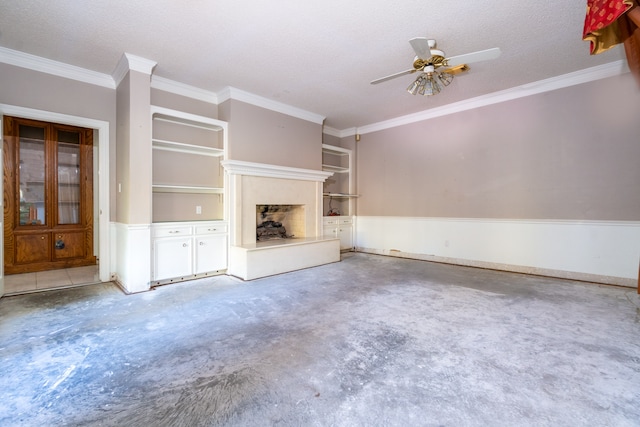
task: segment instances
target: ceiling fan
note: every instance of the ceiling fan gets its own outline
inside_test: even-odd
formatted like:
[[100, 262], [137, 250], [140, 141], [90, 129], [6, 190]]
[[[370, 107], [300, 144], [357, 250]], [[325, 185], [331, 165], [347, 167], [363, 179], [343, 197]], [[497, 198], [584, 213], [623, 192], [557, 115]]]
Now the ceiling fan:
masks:
[[437, 80], [446, 86], [450, 85], [454, 75], [470, 70], [467, 63], [483, 61], [497, 58], [501, 53], [500, 48], [493, 48], [456, 56], [447, 57], [443, 51], [437, 48], [435, 40], [422, 37], [418, 37], [408, 40], [416, 54], [413, 64], [413, 68], [393, 74], [371, 81], [371, 84], [378, 84], [404, 75], [421, 72], [417, 79], [407, 88], [408, 92], [414, 95], [434, 95], [440, 92], [440, 86]]

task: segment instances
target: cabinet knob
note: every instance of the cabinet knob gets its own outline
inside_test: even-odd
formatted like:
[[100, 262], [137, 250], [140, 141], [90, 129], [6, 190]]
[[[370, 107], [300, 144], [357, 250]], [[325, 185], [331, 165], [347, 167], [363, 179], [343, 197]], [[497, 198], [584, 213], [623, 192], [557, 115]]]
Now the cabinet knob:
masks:
[[215, 228], [211, 228], [206, 231], [211, 231], [209, 232], [213, 231], [217, 231], [217, 229]]
[[169, 233], [172, 234], [176, 234], [181, 232], [178, 230], [170, 230]]
[[184, 247], [188, 247], [188, 244], [187, 243], [183, 243], [182, 247], [183, 246]]
[[41, 240], [44, 240], [46, 238], [43, 236], [42, 235]]
[[200, 247], [201, 246], [204, 246], [206, 244], [203, 242], [199, 242]]

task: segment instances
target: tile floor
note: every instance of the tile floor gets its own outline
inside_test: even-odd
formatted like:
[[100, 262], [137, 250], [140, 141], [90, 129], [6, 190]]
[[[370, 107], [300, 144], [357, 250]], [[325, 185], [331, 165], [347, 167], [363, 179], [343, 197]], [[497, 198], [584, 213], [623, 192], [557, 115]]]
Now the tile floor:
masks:
[[4, 276], [5, 295], [19, 294], [59, 288], [72, 287], [100, 282], [98, 264], [92, 266], [88, 266], [39, 272], [8, 275]]

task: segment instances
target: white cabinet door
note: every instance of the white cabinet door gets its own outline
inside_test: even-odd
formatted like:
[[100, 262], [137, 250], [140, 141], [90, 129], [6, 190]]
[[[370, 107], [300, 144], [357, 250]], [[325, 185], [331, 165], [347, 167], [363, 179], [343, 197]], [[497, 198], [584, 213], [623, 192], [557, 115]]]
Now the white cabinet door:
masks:
[[195, 238], [195, 269], [194, 274], [222, 270], [227, 268], [227, 235], [204, 235]]
[[171, 278], [186, 276], [192, 274], [192, 238], [187, 237], [185, 238], [159, 238], [154, 240], [154, 280], [161, 280]]
[[337, 238], [337, 232], [338, 228], [335, 226], [324, 226], [323, 229], [323, 235], [324, 237], [333, 238]]
[[340, 224], [337, 230], [337, 236], [340, 240], [340, 250], [348, 249], [353, 249], [353, 244], [352, 231], [353, 229], [351, 224]]
[[338, 226], [339, 222], [338, 217], [324, 217], [323, 220], [323, 236], [327, 238], [338, 238]]
[[340, 238], [340, 250], [348, 250], [353, 249], [353, 218], [344, 216], [343, 217], [337, 216], [332, 217], [325, 217], [323, 220], [323, 237]]

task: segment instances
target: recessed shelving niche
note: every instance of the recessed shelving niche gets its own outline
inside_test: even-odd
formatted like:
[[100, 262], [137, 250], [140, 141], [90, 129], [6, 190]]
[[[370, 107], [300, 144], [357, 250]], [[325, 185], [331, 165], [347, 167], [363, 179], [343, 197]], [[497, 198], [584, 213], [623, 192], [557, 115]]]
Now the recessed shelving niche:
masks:
[[226, 139], [227, 123], [218, 120], [174, 110], [153, 106], [152, 114], [153, 177], [152, 181], [153, 201], [153, 222], [224, 220], [224, 171], [220, 163], [226, 156]]

